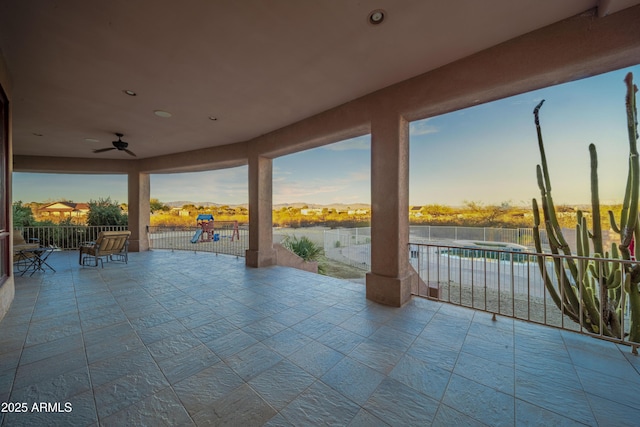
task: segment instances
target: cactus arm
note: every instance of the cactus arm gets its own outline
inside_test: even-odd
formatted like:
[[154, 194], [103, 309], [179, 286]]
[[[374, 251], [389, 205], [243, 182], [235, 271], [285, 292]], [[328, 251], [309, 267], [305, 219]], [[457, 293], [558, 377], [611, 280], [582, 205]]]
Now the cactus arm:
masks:
[[[538, 179], [539, 185], [543, 191], [543, 198], [545, 198], [547, 203], [549, 216], [544, 216], [549, 220], [556, 237], [559, 247], [565, 255], [571, 255], [571, 250], [563, 235], [556, 216], [554, 204], [551, 195], [551, 183], [543, 140], [539, 118], [539, 111], [544, 101], [543, 99], [534, 109], [534, 116], [541, 162], [542, 174]], [[543, 181], [544, 186], [540, 186], [541, 181]], [[547, 229], [548, 234], [551, 229]]]
[[577, 256], [581, 257], [583, 256], [587, 256], [589, 255], [585, 255], [583, 241], [584, 237], [584, 231], [582, 227], [578, 222], [575, 227], [576, 231], [577, 245]]
[[613, 211], [609, 210], [608, 212], [609, 216], [610, 224], [615, 233], [620, 234], [620, 229], [617, 224], [616, 221]]
[[598, 166], [596, 148], [594, 144], [589, 144], [591, 174], [591, 191], [592, 213], [592, 229], [594, 253], [598, 253], [603, 254], [604, 252], [602, 241], [601, 219], [600, 212], [600, 207], [598, 183], [597, 164]]
[[[584, 308], [587, 314], [587, 321], [585, 327], [595, 333], [600, 333], [600, 316], [598, 308], [595, 302], [596, 298], [596, 290], [595, 279], [592, 277], [585, 277], [585, 280], [580, 282], [580, 286], [582, 291], [582, 300]], [[586, 281], [586, 286], [584, 283]]]
[[[561, 272], [560, 260], [554, 257], [554, 264], [556, 275], [562, 282], [565, 286], [564, 302], [560, 297], [552, 281], [549, 274], [543, 274], [544, 285], [555, 304], [561, 310], [576, 323], [580, 323], [579, 316], [579, 306], [573, 289], [569, 283], [566, 276], [560, 279], [560, 270]], [[539, 229], [540, 223], [540, 215], [537, 200], [534, 198], [532, 202], [534, 220], [533, 235], [535, 248], [537, 253], [543, 253]], [[536, 259], [540, 272], [547, 271], [545, 263], [545, 257], [539, 254]], [[567, 292], [572, 295], [576, 305], [572, 305], [568, 298]], [[557, 254], [557, 250], [551, 250]], [[566, 284], [569, 285], [567, 290]]]
[[534, 109], [534, 119], [537, 135], [538, 142], [538, 146], [541, 157], [542, 170], [543, 174], [545, 187], [547, 191], [551, 191], [551, 187], [549, 175], [544, 147], [543, 140], [539, 118], [539, 111], [545, 101], [544, 98]]
[[621, 281], [622, 276], [621, 271], [618, 267], [610, 276], [607, 282], [607, 288], [610, 290], [618, 289], [621, 285], [622, 279]]
[[638, 136], [637, 129], [637, 112], [635, 99], [635, 95], [637, 88], [633, 83], [632, 73], [628, 73], [625, 78], [625, 82], [627, 86], [626, 103], [627, 121], [627, 127], [629, 143], [629, 171], [628, 175], [620, 227], [621, 233], [621, 240], [620, 247], [623, 258], [628, 259], [632, 258], [628, 248], [634, 232], [638, 216], [638, 202], [640, 183], [640, 167], [638, 158], [637, 141]]
[[576, 225], [577, 255], [579, 256], [590, 257], [590, 252], [589, 239], [593, 238], [592, 234], [589, 231], [587, 225], [587, 221], [583, 214], [584, 213], [580, 210], [577, 211]]
[[[570, 249], [566, 243], [562, 243], [561, 239], [563, 240], [561, 228], [554, 226], [558, 224], [555, 215], [555, 209], [548, 204], [551, 202], [550, 192], [546, 191], [542, 178], [541, 169], [538, 164], [537, 169], [538, 181], [542, 197], [542, 208], [545, 219], [545, 226], [549, 242], [549, 246], [552, 254], [560, 254], [560, 249], [566, 256], [568, 248], [568, 255], [572, 255]], [[555, 257], [554, 262], [556, 269], [556, 273], [559, 280], [561, 275], [563, 275], [563, 283], [570, 287], [571, 285], [561, 264]], [[577, 281], [578, 279], [578, 270], [572, 258], [565, 258], [572, 277]], [[578, 302], [577, 298], [572, 304], [573, 307], [577, 307]], [[575, 297], [573, 290], [570, 294]]]
[[[594, 252], [597, 257], [602, 256], [604, 252], [602, 237], [600, 207], [597, 167], [598, 165], [596, 148], [594, 144], [589, 144], [590, 162], [591, 191], [592, 213], [592, 228]], [[598, 274], [593, 276], [598, 283], [600, 291], [600, 296], [601, 300], [599, 306], [602, 318], [606, 320], [605, 324], [611, 324], [610, 320], [614, 317], [611, 312], [609, 301], [607, 282], [607, 278], [609, 270], [606, 262], [598, 262], [595, 266]]]
[[631, 161], [629, 158], [629, 171], [627, 177], [623, 202], [620, 219], [619, 234], [622, 234], [623, 230], [625, 230], [628, 219], [629, 208], [631, 191]]
[[[532, 205], [534, 220], [533, 235], [535, 248], [537, 253], [542, 253], [542, 248], [539, 229], [540, 221], [540, 216], [537, 202], [535, 198], [532, 201]], [[544, 274], [543, 277], [545, 286], [556, 306], [560, 309], [562, 309], [562, 302], [551, 281], [548, 274]], [[540, 272], [546, 271], [546, 267], [544, 259], [544, 256], [539, 255], [536, 258]]]
[[637, 154], [637, 146], [636, 142], [638, 138], [637, 126], [638, 126], [637, 112], [635, 95], [638, 90], [637, 86], [633, 82], [633, 75], [629, 72], [625, 77], [625, 83], [627, 87], [626, 99], [627, 127], [630, 144], [630, 148]]

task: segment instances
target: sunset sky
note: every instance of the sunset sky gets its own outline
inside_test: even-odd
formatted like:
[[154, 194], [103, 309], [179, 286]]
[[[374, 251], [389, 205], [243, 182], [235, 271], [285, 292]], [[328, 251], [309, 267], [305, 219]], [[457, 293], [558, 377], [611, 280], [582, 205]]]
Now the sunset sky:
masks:
[[[624, 100], [625, 91], [624, 76], [631, 70], [640, 82], [640, 65], [631, 68], [520, 95], [412, 123], [410, 149], [410, 205], [437, 204], [461, 205], [465, 201], [476, 201], [488, 204], [508, 202], [514, 205], [529, 205], [532, 197], [539, 197], [535, 173], [539, 157], [532, 110], [541, 99], [546, 99], [540, 115], [556, 204], [589, 204], [589, 143], [595, 143], [598, 150], [601, 201], [614, 203], [622, 200], [627, 171], [628, 149]], [[365, 136], [275, 159], [273, 163], [273, 204], [299, 202], [323, 204], [342, 203], [370, 203], [370, 136]], [[82, 202], [108, 197], [120, 202], [127, 202], [126, 175], [86, 175], [80, 179], [75, 175], [13, 173], [13, 199], [25, 202], [65, 199]], [[231, 169], [197, 173], [151, 175], [151, 196], [165, 202], [173, 201], [212, 202], [227, 204], [242, 204], [248, 201], [247, 178], [248, 168], [244, 166]]]

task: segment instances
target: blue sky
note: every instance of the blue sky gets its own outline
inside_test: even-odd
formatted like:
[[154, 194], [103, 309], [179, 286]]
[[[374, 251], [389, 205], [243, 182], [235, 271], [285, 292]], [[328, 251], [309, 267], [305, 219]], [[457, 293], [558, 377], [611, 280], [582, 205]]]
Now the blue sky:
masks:
[[[636, 81], [640, 81], [640, 65], [591, 78], [543, 89], [412, 123], [410, 149], [410, 205], [435, 204], [461, 205], [465, 201], [476, 201], [488, 204], [508, 202], [514, 205], [529, 205], [533, 197], [539, 197], [535, 173], [539, 158], [532, 110], [541, 99], [546, 99], [540, 117], [556, 203], [577, 204], [590, 203], [588, 144], [595, 143], [598, 150], [601, 201], [615, 203], [622, 200], [627, 170], [628, 149], [624, 100], [625, 90], [623, 79], [628, 71], [633, 71]], [[273, 159], [273, 198], [275, 204], [299, 202], [324, 204], [339, 203], [370, 203], [370, 136], [360, 137], [323, 147]], [[196, 173], [170, 174], [154, 174], [151, 178], [151, 196], [165, 202], [174, 201], [213, 202], [227, 204], [239, 204], [248, 202], [247, 166], [230, 169]], [[66, 199], [81, 202], [108, 196], [120, 202], [127, 202], [126, 176], [116, 175], [63, 175], [14, 173], [13, 198], [24, 202]]]

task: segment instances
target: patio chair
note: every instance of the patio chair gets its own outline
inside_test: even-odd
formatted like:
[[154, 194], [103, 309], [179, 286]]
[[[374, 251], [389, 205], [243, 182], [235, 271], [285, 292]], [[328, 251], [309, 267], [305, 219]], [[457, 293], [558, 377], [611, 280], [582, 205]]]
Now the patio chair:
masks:
[[[118, 261], [128, 263], [128, 248], [130, 231], [104, 231], [99, 233], [98, 237], [96, 241], [83, 244], [80, 248], [79, 253], [79, 265], [92, 265], [97, 267], [99, 261], [104, 269], [103, 260]], [[93, 260], [92, 264], [88, 263]]]
[[15, 270], [18, 271], [24, 272], [34, 265], [36, 256], [33, 250], [37, 249], [41, 246], [37, 242], [31, 243], [26, 242], [21, 232], [17, 230], [14, 230], [13, 237], [13, 261]]

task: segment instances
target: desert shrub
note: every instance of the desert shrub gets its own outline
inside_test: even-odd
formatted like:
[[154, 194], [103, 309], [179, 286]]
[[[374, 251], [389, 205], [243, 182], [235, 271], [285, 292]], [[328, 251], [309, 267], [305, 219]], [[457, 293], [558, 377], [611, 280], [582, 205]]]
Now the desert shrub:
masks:
[[299, 256], [305, 261], [317, 261], [323, 252], [323, 249], [318, 245], [305, 236], [298, 238], [294, 236], [285, 236], [281, 243], [287, 249]]

